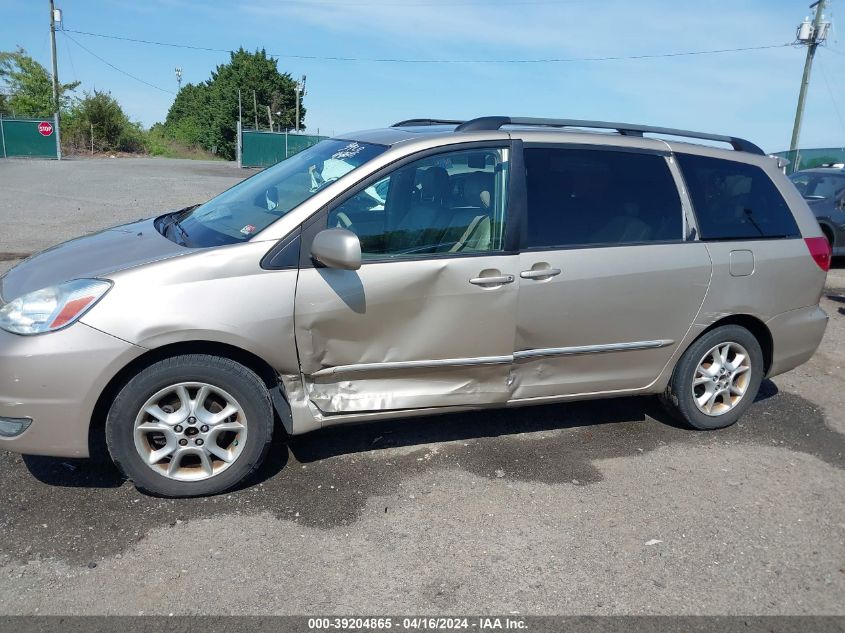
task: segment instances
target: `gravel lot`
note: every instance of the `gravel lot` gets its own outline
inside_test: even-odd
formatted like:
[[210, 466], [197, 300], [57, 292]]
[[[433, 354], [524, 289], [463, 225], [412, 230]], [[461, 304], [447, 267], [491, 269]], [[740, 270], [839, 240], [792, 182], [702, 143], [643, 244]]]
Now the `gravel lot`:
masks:
[[[436, 417], [317, 432], [277, 446], [258, 480], [249, 487], [225, 496], [193, 500], [163, 500], [140, 495], [110, 467], [79, 461], [0, 454], [0, 613], [13, 614], [364, 614], [394, 613], [647, 614], [845, 614], [845, 379], [845, 269], [829, 275], [829, 292], [822, 305], [832, 318], [822, 347], [809, 364], [764, 384], [761, 397], [739, 424], [723, 431], [700, 433], [677, 428], [650, 397]], [[152, 159], [116, 159], [52, 162], [0, 161], [0, 273], [25, 255], [79, 234], [206, 199], [248, 175], [230, 164]]]

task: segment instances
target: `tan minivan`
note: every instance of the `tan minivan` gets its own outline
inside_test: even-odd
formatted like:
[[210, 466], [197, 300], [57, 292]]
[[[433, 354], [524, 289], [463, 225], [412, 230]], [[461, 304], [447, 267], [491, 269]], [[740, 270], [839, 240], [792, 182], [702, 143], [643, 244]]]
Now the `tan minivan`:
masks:
[[[572, 120], [485, 117], [464, 122], [420, 120], [326, 140], [244, 181], [204, 204], [79, 238], [36, 255], [8, 272], [0, 281], [0, 450], [82, 458], [104, 438], [110, 455], [136, 487], [170, 497], [223, 492], [247, 478], [263, 460], [278, 420], [291, 435], [332, 425], [461, 410], [656, 393], [690, 426], [707, 430], [732, 424], [752, 404], [762, 380], [807, 362], [820, 342], [828, 319], [818, 305], [830, 260], [829, 246], [806, 203], [770, 157], [744, 139], [645, 126]], [[645, 136], [726, 143], [729, 149]]]

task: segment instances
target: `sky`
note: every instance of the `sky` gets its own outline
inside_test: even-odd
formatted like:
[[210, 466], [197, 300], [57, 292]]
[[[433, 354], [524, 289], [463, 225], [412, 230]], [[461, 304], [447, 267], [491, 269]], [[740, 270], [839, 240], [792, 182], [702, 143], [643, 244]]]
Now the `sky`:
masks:
[[[60, 81], [82, 81], [80, 90], [109, 90], [132, 118], [147, 126], [165, 118], [177, 88], [175, 66], [183, 68], [183, 84], [205, 81], [216, 66], [228, 60], [228, 53], [143, 44], [81, 34], [76, 31], [226, 50], [263, 48], [277, 58], [280, 71], [307, 76], [307, 130], [329, 135], [388, 125], [408, 117], [465, 118], [486, 115], [537, 116], [617, 121], [683, 128], [746, 137], [771, 152], [789, 147], [806, 48], [791, 46], [798, 23], [811, 12], [808, 0], [137, 0], [129, 3], [105, 0], [57, 0], [66, 32], [57, 33]], [[845, 0], [832, 0], [827, 13], [835, 25], [825, 46], [816, 55], [800, 147], [845, 147]], [[48, 0], [0, 0], [0, 51], [19, 46], [50, 68]], [[586, 61], [582, 58], [623, 57], [775, 45], [763, 50], [651, 58]], [[841, 11], [843, 26], [837, 29], [837, 13]], [[330, 57], [356, 58], [345, 62]]]

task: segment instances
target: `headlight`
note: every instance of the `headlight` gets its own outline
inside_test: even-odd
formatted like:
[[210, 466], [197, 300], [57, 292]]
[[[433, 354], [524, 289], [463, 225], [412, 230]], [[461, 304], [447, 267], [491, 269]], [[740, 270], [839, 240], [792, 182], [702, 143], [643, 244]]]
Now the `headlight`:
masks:
[[94, 279], [79, 279], [29, 293], [10, 302], [0, 309], [0, 328], [12, 333], [27, 335], [54, 331], [70, 325], [77, 320], [101, 298], [111, 287], [111, 282]]

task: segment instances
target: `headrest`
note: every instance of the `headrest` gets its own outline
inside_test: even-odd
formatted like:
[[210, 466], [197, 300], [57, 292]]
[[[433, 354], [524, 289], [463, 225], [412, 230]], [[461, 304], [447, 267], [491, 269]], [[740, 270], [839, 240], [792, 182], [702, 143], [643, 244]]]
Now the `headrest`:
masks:
[[471, 172], [465, 179], [463, 193], [464, 200], [467, 205], [474, 206], [480, 205], [485, 208], [489, 208], [494, 186], [494, 175], [491, 173], [479, 172]]
[[420, 173], [420, 197], [421, 201], [443, 203], [447, 197], [449, 192], [449, 176], [445, 169], [434, 166], [426, 169]]
[[473, 152], [468, 155], [468, 168], [473, 169], [484, 169], [486, 165], [487, 154], [483, 152]]

